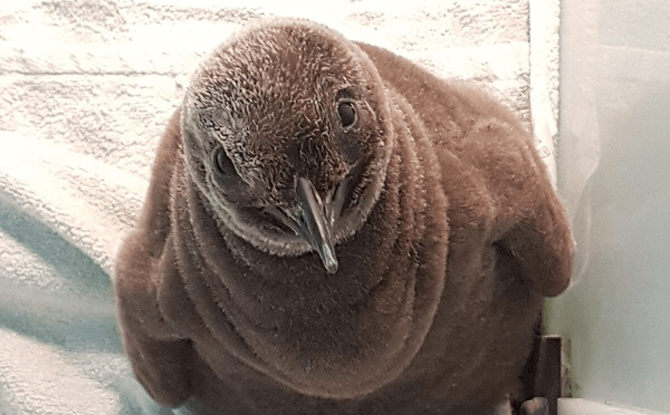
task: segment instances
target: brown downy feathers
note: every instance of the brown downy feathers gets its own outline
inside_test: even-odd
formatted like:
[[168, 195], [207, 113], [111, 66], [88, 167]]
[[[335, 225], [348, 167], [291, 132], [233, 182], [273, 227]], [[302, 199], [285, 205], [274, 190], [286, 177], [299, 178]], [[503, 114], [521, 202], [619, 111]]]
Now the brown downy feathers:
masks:
[[219, 46], [197, 69], [182, 104], [170, 121], [159, 147], [144, 208], [135, 228], [122, 247], [116, 265], [116, 290], [125, 348], [139, 381], [161, 406], [179, 406], [192, 395], [207, 414], [323, 414], [448, 415], [491, 414], [516, 392], [544, 297], [560, 294], [569, 284], [574, 244], [566, 215], [531, 144], [531, 138], [513, 115], [478, 91], [434, 77], [407, 60], [374, 46], [351, 42], [327, 28], [302, 20], [273, 20], [247, 29]]

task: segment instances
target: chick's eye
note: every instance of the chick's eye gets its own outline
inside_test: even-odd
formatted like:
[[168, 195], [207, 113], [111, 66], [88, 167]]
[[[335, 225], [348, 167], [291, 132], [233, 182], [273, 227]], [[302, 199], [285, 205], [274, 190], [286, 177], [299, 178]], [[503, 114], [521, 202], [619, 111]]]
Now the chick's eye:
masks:
[[225, 151], [222, 147], [218, 147], [214, 153], [214, 164], [216, 173], [224, 178], [230, 178], [234, 177], [237, 173], [232, 161], [228, 156]]
[[349, 101], [341, 101], [338, 105], [338, 114], [341, 121], [343, 127], [350, 127], [355, 124], [357, 117], [356, 111], [353, 103]]

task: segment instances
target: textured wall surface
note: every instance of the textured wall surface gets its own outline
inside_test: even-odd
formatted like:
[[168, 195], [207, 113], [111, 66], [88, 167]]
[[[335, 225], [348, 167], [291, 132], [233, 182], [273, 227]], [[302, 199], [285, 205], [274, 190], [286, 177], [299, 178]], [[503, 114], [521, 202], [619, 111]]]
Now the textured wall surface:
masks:
[[[259, 0], [232, 1], [210, 0], [0, 0], [0, 251], [0, 414], [140, 414], [158, 411], [134, 379], [124, 358], [116, 329], [110, 275], [115, 250], [140, 208], [157, 140], [170, 114], [178, 106], [189, 77], [202, 56], [249, 20], [277, 15], [309, 17], [336, 28], [350, 38], [377, 44], [415, 60], [440, 76], [470, 79], [489, 88], [530, 123], [529, 0], [420, 0], [397, 2], [382, 0], [281, 1]], [[545, 101], [556, 102], [556, 96], [547, 92]], [[531, 0], [531, 4], [558, 4]]]

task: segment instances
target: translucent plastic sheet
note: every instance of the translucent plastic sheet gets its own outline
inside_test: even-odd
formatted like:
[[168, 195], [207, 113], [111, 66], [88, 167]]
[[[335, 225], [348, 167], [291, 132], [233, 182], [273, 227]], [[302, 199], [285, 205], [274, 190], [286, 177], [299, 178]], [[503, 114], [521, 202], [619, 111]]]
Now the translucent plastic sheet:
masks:
[[560, 140], [558, 146], [558, 163], [557, 170], [559, 191], [566, 205], [573, 223], [574, 236], [578, 244], [573, 285], [582, 278], [588, 263], [590, 248], [590, 225], [591, 215], [589, 194], [585, 190], [585, 186], [597, 167], [600, 159], [600, 140], [594, 83], [598, 78], [598, 67], [594, 47], [596, 42], [594, 30], [591, 23], [594, 17], [585, 4], [579, 5], [575, 2], [563, 2], [563, 7], [577, 8], [584, 7], [584, 10], [570, 10], [569, 15], [572, 20], [568, 23], [564, 12], [561, 30], [561, 76], [560, 93], [561, 99]]
[[567, 367], [573, 396], [603, 402], [670, 412], [670, 359], [668, 355], [670, 340], [670, 208], [670, 28], [670, 3], [665, 0], [562, 0], [561, 55], [560, 138], [557, 153], [558, 188], [572, 216], [578, 250], [574, 282], [569, 291], [550, 303], [548, 314], [549, 329], [562, 335], [571, 345]]

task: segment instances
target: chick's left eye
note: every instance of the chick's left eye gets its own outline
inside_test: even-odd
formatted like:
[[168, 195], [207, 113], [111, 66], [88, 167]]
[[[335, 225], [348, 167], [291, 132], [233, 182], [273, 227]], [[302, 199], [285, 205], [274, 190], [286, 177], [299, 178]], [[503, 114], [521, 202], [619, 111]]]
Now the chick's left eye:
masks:
[[222, 147], [218, 147], [214, 153], [214, 164], [216, 172], [225, 177], [231, 177], [237, 175], [236, 170], [231, 160], [225, 151]]

